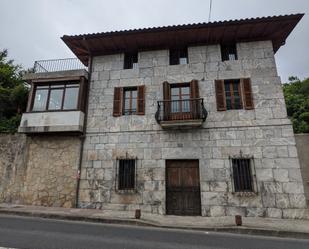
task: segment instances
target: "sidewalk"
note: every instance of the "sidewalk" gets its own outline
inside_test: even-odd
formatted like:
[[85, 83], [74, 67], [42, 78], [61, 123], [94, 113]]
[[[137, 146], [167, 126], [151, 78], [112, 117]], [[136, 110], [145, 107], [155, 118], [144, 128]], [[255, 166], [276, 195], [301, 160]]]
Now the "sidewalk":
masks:
[[75, 220], [96, 222], [120, 224], [125, 224], [168, 228], [185, 229], [191, 229], [211, 231], [217, 231], [238, 233], [260, 235], [285, 237], [304, 238], [309, 239], [309, 220], [274, 219], [264, 218], [243, 217], [243, 225], [240, 227], [235, 225], [234, 217], [229, 216], [225, 217], [212, 217], [168, 216], [142, 213], [141, 219], [134, 219], [134, 211], [118, 211], [106, 210], [86, 209], [64, 208], [48, 207], [8, 204], [4, 204], [0, 204], [0, 214], [6, 214], [27, 216], [68, 220]]

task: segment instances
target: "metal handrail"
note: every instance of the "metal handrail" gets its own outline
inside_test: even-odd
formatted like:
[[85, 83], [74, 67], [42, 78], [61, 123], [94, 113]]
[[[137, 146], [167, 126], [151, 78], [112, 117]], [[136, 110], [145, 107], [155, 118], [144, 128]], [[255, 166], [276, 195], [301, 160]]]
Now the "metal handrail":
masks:
[[81, 61], [79, 59], [75, 58], [66, 58], [64, 59], [59, 59], [43, 60], [35, 61], [34, 66], [34, 72], [37, 73], [51, 72], [62, 71], [74, 70], [83, 69], [87, 70], [87, 67], [83, 65]]
[[204, 102], [203, 98], [191, 98], [193, 99], [179, 100], [162, 100], [157, 102], [157, 111], [155, 115], [155, 120], [159, 123], [162, 121], [189, 120], [197, 120], [199, 119], [205, 121], [207, 117], [208, 113], [204, 106]]

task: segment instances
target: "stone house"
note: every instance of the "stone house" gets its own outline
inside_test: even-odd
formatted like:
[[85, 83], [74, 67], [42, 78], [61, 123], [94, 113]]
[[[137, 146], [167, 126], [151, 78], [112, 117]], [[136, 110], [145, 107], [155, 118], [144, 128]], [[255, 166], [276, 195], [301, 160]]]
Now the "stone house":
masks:
[[61, 37], [62, 39], [83, 64], [72, 67], [73, 61], [41, 61], [36, 63], [36, 73], [24, 76], [31, 85], [27, 111], [22, 118], [19, 131], [28, 135], [28, 164], [23, 197], [25, 202], [40, 205], [65, 206], [132, 211], [137, 209], [154, 214], [221, 216], [235, 215], [286, 218], [301, 218], [307, 215], [306, 202], [293, 130], [286, 113], [286, 108], [274, 56], [303, 15], [292, 15], [132, 30]]

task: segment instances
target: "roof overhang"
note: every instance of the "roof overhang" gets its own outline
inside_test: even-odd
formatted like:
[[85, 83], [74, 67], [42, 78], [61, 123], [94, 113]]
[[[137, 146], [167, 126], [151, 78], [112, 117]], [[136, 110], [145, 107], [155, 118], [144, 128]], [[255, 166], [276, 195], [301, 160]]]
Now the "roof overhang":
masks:
[[288, 36], [302, 18], [304, 14], [296, 14], [292, 15], [278, 16], [215, 22], [183, 25], [160, 27], [119, 31], [69, 36], [65, 35], [61, 38], [77, 57], [87, 66], [90, 56], [96, 56], [116, 53], [169, 48], [174, 47], [194, 46], [204, 44], [212, 44], [271, 40], [275, 52], [284, 44]]

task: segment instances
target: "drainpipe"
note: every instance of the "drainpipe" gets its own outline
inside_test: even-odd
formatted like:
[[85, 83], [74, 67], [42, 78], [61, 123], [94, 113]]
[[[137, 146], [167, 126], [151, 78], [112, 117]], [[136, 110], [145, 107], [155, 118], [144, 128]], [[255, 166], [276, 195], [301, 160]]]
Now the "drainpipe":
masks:
[[[89, 95], [90, 85], [92, 73], [92, 56], [89, 49], [88, 50], [89, 56], [90, 56], [88, 65], [88, 82], [85, 100], [85, 113], [84, 122], [83, 133], [80, 137], [81, 142], [80, 149], [80, 154], [78, 167], [77, 178], [76, 192], [75, 207], [78, 208], [79, 197], [80, 183], [81, 170], [82, 164], [83, 154], [84, 144], [86, 136], [86, 129], [87, 123]], [[85, 37], [83, 39], [86, 43]]]

